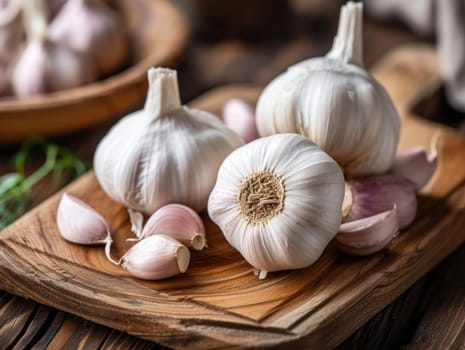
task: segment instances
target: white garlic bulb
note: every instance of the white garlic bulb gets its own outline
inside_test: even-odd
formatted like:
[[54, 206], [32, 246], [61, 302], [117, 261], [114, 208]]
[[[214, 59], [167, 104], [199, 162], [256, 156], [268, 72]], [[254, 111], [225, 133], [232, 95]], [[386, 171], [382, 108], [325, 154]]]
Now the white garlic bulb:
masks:
[[76, 87], [94, 81], [96, 77], [95, 68], [88, 56], [77, 52], [64, 45], [51, 41], [47, 35], [47, 9], [43, 0], [28, 0], [23, 2], [24, 13], [27, 22], [28, 36], [28, 41], [24, 50], [14, 68], [12, 76], [12, 83], [15, 93], [20, 97], [29, 97], [34, 95]]
[[125, 62], [128, 51], [127, 34], [123, 22], [118, 13], [106, 5], [104, 1], [100, 0], [71, 0], [67, 1], [50, 25], [49, 32], [49, 36], [54, 42], [58, 42], [68, 46], [78, 52], [91, 56], [94, 60], [100, 73], [107, 74], [119, 69]]
[[281, 134], [258, 139], [236, 150], [226, 158], [220, 168], [216, 184], [209, 198], [208, 211], [211, 218], [221, 229], [229, 243], [240, 252], [251, 265], [260, 270], [262, 276], [268, 271], [302, 268], [310, 265], [318, 259], [329, 242], [337, 233], [341, 223], [341, 207], [344, 195], [344, 179], [341, 169], [334, 160], [305, 137], [295, 134]]
[[149, 90], [144, 109], [129, 115], [119, 121], [102, 140], [97, 148], [94, 159], [94, 166], [97, 179], [106, 193], [115, 200], [134, 210], [150, 215], [164, 205], [171, 203], [185, 204], [198, 212], [206, 208], [209, 194], [214, 185], [218, 169], [224, 158], [233, 150], [243, 144], [242, 138], [226, 127], [216, 116], [206, 112], [189, 108], [180, 104], [176, 71], [162, 68], [152, 68], [148, 70]]
[[337, 161], [348, 176], [379, 174], [386, 172], [391, 166], [394, 159], [399, 137], [400, 122], [394, 106], [385, 89], [364, 69], [362, 54], [362, 4], [348, 2], [341, 10], [338, 32], [331, 50], [325, 57], [308, 59], [293, 66], [277, 77], [266, 87], [259, 99], [256, 111], [257, 125], [260, 135], [265, 136], [277, 133], [300, 133], [314, 142]]

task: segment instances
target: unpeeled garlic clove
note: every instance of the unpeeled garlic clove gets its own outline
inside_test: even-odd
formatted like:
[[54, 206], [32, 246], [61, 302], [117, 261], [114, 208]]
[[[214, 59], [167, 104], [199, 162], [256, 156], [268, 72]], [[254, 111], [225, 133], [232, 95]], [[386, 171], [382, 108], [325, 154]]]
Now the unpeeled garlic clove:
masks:
[[66, 240], [73, 243], [84, 245], [88, 245], [105, 244], [105, 253], [108, 260], [115, 264], [117, 263], [111, 256], [110, 252], [112, 241], [110, 230], [107, 222], [97, 211], [77, 198], [66, 193], [65, 192], [62, 196], [57, 209], [57, 226], [62, 237]]
[[259, 137], [256, 125], [254, 108], [246, 102], [240, 99], [230, 99], [224, 105], [222, 114], [224, 123], [231, 129], [238, 133], [242, 137], [246, 143], [253, 141]]
[[74, 243], [88, 245], [105, 243], [110, 237], [108, 224], [104, 218], [91, 207], [77, 198], [66, 193], [65, 192], [62, 196], [57, 209], [57, 225], [62, 236], [67, 240]]
[[187, 269], [190, 262], [190, 254], [189, 249], [177, 241], [165, 235], [158, 234], [146, 238], [140, 241], [130, 248], [122, 257], [119, 262], [122, 267], [134, 276], [141, 279], [152, 280], [162, 279], [174, 276], [180, 273], [184, 273]]
[[343, 206], [343, 222], [348, 222], [366, 218], [391, 209], [395, 204], [397, 211], [400, 229], [407, 227], [414, 219], [417, 209], [417, 198], [413, 186], [405, 179], [399, 176], [391, 174], [374, 176], [346, 181], [346, 188]]
[[429, 153], [423, 147], [414, 147], [398, 153], [395, 158], [393, 165], [390, 171], [392, 173], [403, 177], [410, 181], [416, 190], [421, 189], [428, 182], [435, 172], [437, 165], [437, 153], [435, 149]]
[[399, 225], [396, 207], [392, 209], [366, 218], [350, 222], [344, 223], [341, 226], [339, 232], [335, 237], [335, 241], [339, 249], [353, 255], [368, 255], [379, 251], [386, 247], [399, 232]]
[[187, 206], [179, 204], [169, 204], [157, 210], [149, 219], [145, 225], [141, 235], [141, 239], [157, 234], [162, 234], [170, 237], [176, 240], [190, 248], [197, 250], [201, 250], [206, 246], [205, 233], [205, 229], [202, 220], [196, 212]]

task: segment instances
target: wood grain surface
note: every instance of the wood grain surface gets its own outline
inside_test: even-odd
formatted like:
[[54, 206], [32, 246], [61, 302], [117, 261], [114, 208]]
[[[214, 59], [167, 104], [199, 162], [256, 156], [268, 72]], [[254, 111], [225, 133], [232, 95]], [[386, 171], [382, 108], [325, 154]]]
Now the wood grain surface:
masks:
[[[438, 173], [421, 193], [418, 216], [414, 224], [390, 245], [389, 249], [370, 257], [354, 258], [341, 254], [331, 245], [317, 263], [307, 269], [272, 274], [264, 281], [258, 281], [240, 255], [227, 245], [219, 230], [204, 216], [208, 232], [209, 249], [193, 254], [191, 266], [186, 274], [165, 281], [151, 282], [137, 280], [107, 262], [100, 247], [87, 248], [67, 243], [60, 237], [55, 224], [55, 213], [60, 194], [55, 195], [2, 232], [0, 239], [0, 283], [4, 289], [85, 318], [175, 348], [216, 348], [286, 344], [291, 348], [297, 345], [331, 348], [340, 343], [377, 312], [387, 305], [435, 265], [465, 241], [464, 225], [465, 191], [465, 167], [458, 160], [465, 150], [465, 141], [451, 129], [427, 123], [411, 115], [407, 107], [426, 90], [427, 83], [439, 79], [436, 57], [430, 48], [418, 47], [395, 51], [372, 71], [388, 89], [401, 113], [403, 126], [401, 147], [416, 145], [429, 146], [433, 137], [438, 139], [439, 164]], [[110, 223], [116, 241], [114, 255], [120, 256], [129, 245], [123, 239], [130, 236], [128, 219], [124, 208], [112, 202], [100, 189], [93, 174], [89, 173], [68, 187], [66, 191], [82, 199], [99, 210]], [[246, 86], [236, 86], [216, 90], [194, 101], [192, 106], [218, 112], [227, 98], [242, 97], [254, 102], [260, 89]], [[405, 76], [411, 88], [404, 93], [395, 93], [405, 86]], [[426, 62], [417, 70], [417, 61]]]
[[186, 17], [178, 8], [166, 0], [136, 0], [130, 1], [120, 0], [116, 2], [121, 9], [129, 33], [131, 57], [125, 69], [105, 79], [80, 87], [37, 96], [26, 99], [8, 98], [0, 98], [0, 144], [17, 142], [36, 135], [47, 136], [63, 134], [100, 124], [105, 121], [119, 117], [144, 101], [147, 87], [147, 69], [152, 66], [172, 66], [177, 62], [186, 47], [189, 33]]

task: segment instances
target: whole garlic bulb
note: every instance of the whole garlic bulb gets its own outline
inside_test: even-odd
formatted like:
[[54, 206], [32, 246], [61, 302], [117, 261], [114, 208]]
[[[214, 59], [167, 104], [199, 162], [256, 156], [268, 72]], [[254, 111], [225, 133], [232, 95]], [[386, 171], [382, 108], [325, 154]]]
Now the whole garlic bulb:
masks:
[[94, 81], [96, 77], [95, 68], [89, 57], [70, 49], [68, 46], [53, 42], [47, 37], [47, 11], [44, 0], [28, 0], [23, 2], [24, 11], [27, 22], [28, 34], [28, 42], [13, 70], [12, 79], [13, 88], [16, 94], [21, 97], [29, 97], [34, 95], [76, 87]]
[[243, 140], [212, 114], [182, 106], [180, 102], [176, 71], [162, 68], [151, 68], [148, 72], [149, 87], [147, 99], [144, 109], [129, 115], [119, 121], [102, 140], [97, 148], [94, 159], [94, 167], [97, 178], [102, 187], [109, 196], [131, 209], [147, 214], [151, 214], [164, 205], [171, 203], [185, 204], [198, 212], [206, 208], [209, 193], [214, 185], [218, 169], [224, 158], [233, 150], [243, 144]]
[[128, 53], [127, 36], [124, 24], [118, 13], [106, 5], [104, 1], [100, 0], [69, 0], [63, 7], [51, 23], [49, 30], [50, 37], [53, 41], [62, 43], [77, 51], [91, 56], [96, 63], [98, 71], [103, 74], [111, 73], [119, 68], [124, 64]]
[[221, 229], [229, 243], [240, 252], [251, 265], [260, 270], [262, 277], [268, 271], [302, 268], [310, 265], [318, 259], [329, 242], [337, 233], [341, 223], [341, 207], [344, 195], [344, 179], [341, 169], [334, 160], [305, 137], [295, 134], [281, 134], [258, 139], [236, 150], [226, 158], [220, 168], [216, 184], [209, 198], [208, 211], [211, 218]]
[[341, 10], [338, 32], [331, 50], [325, 57], [308, 59], [293, 66], [273, 80], [265, 89], [259, 99], [256, 111], [258, 132], [263, 136], [279, 133], [299, 133], [306, 136], [334, 158], [342, 167], [346, 175], [353, 176], [380, 174], [386, 172], [392, 165], [395, 155], [399, 137], [400, 122], [393, 103], [385, 90], [364, 68], [362, 54], [362, 4], [348, 2]]

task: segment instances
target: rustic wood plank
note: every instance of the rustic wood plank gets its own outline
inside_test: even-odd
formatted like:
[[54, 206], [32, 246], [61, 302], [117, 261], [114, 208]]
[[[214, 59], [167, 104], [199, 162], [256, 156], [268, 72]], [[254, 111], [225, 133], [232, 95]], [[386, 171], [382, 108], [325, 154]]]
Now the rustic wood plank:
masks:
[[[385, 251], [367, 258], [354, 258], [343, 255], [330, 246], [317, 263], [307, 269], [272, 274], [264, 281], [257, 280], [246, 263], [225, 241], [221, 233], [204, 215], [210, 248], [203, 252], [193, 253], [191, 267], [185, 275], [162, 281], [139, 281], [106, 261], [102, 249], [77, 246], [62, 241], [55, 224], [55, 213], [60, 194], [55, 195], [3, 232], [0, 238], [0, 284], [6, 289], [102, 324], [173, 347], [198, 349], [253, 345], [262, 346], [283, 344], [322, 348], [333, 348], [395, 298], [465, 241], [463, 212], [465, 208], [464, 168], [458, 160], [465, 150], [465, 142], [450, 129], [425, 122], [426, 138], [412, 126], [423, 124], [417, 120], [406, 127], [403, 139], [416, 139], [419, 144], [428, 145], [438, 128], [442, 134], [438, 146], [440, 176], [434, 177], [420, 199], [419, 214], [414, 224]], [[123, 207], [112, 202], [100, 189], [93, 174], [89, 173], [65, 189], [98, 209], [109, 221], [115, 237], [115, 256], [120, 256], [129, 245], [124, 240], [129, 234], [128, 217]], [[193, 102], [194, 106], [218, 112], [226, 99], [232, 97], [245, 97], [253, 101], [260, 92], [257, 88], [236, 87], [223, 89]], [[66, 319], [50, 343], [54, 346], [77, 346], [88, 330], [78, 331], [74, 320]], [[421, 84], [437, 72], [433, 69], [415, 70], [410, 76]], [[425, 51], [411, 48], [409, 58], [414, 62], [422, 59]], [[103, 328], [94, 341], [104, 343]], [[454, 232], [447, 241], [443, 239], [444, 232]], [[412, 119], [405, 112], [404, 125]], [[452, 182], [448, 172], [453, 170]], [[402, 108], [410, 104], [406, 100]], [[397, 85], [391, 82], [391, 89]]]
[[30, 318], [32, 318], [24, 325], [27, 327], [24, 333], [18, 340], [14, 345], [12, 349], [15, 350], [30, 348], [35, 344], [40, 337], [49, 327], [52, 324], [53, 316], [57, 312], [49, 307], [42, 305], [38, 304], [34, 304], [34, 311]]
[[465, 246], [463, 246], [452, 256], [443, 263], [435, 270], [429, 283], [429, 287], [422, 302], [421, 312], [423, 316], [414, 336], [409, 345], [408, 349], [461, 349], [465, 348], [465, 286], [463, 257], [465, 253]]
[[48, 326], [43, 334], [36, 344], [33, 344], [32, 349], [37, 350], [41, 350], [49, 348], [49, 344], [54, 338], [60, 329], [66, 316], [65, 312], [54, 310], [52, 320], [48, 324]]
[[24, 332], [24, 328], [27, 320], [33, 311], [33, 301], [27, 301], [27, 302], [15, 296], [10, 298], [7, 303], [3, 304], [0, 310], [0, 349], [6, 349], [13, 346], [17, 338]]
[[105, 341], [102, 345], [100, 349], [103, 350], [153, 350], [157, 349], [162, 350], [167, 348], [160, 346], [154, 344], [145, 340], [128, 335], [114, 330], [112, 330], [109, 334]]

